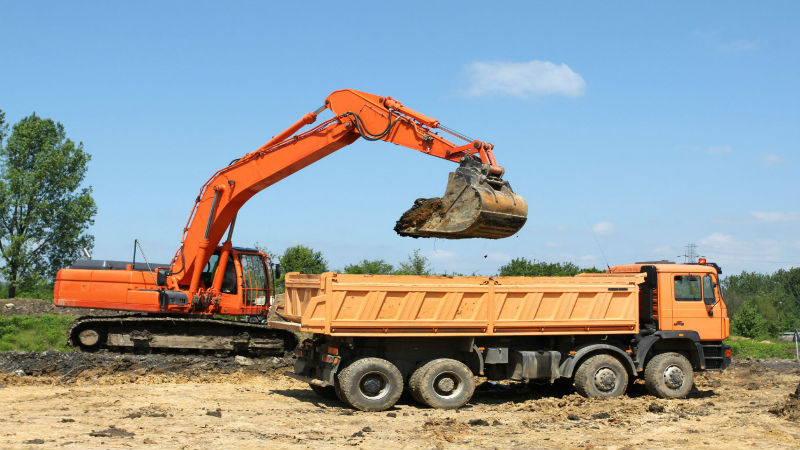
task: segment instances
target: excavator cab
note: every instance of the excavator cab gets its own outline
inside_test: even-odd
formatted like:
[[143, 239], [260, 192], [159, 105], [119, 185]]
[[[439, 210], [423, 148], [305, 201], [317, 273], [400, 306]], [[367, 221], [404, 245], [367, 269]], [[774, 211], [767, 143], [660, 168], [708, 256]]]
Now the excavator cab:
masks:
[[498, 239], [508, 237], [519, 231], [526, 222], [528, 206], [524, 198], [514, 193], [507, 181], [502, 180], [502, 169], [497, 173], [492, 173], [493, 167], [470, 156], [464, 156], [456, 170], [450, 173], [446, 190], [442, 197], [417, 199], [412, 207], [401, 216], [394, 229], [400, 236], [421, 237], [435, 237], [449, 239], [477, 238]]

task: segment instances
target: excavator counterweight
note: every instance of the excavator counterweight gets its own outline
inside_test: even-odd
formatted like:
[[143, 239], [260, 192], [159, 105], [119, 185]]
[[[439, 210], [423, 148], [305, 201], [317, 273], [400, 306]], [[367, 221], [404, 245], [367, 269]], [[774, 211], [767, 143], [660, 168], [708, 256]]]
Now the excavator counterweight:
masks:
[[524, 198], [514, 193], [507, 181], [502, 180], [499, 175], [492, 175], [490, 164], [484, 164], [470, 156], [463, 156], [459, 168], [449, 174], [449, 179], [444, 195], [440, 198], [425, 198], [417, 199], [411, 209], [405, 212], [397, 222], [394, 229], [400, 236], [421, 237], [433, 237], [450, 239], [477, 238], [499, 239], [513, 235], [522, 228], [527, 218], [527, 203]]

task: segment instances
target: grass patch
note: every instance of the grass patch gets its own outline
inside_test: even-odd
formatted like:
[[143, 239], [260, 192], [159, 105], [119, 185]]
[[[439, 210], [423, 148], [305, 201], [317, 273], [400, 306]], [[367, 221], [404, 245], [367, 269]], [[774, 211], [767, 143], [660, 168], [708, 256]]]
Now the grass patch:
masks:
[[737, 339], [729, 339], [724, 342], [731, 346], [732, 355], [738, 358], [772, 358], [795, 359], [795, 346], [793, 342], [762, 342], [739, 338]]
[[74, 319], [70, 317], [53, 315], [48, 314], [40, 316], [0, 316], [0, 351], [44, 351], [48, 350], [73, 351], [67, 344], [66, 332], [69, 325]]

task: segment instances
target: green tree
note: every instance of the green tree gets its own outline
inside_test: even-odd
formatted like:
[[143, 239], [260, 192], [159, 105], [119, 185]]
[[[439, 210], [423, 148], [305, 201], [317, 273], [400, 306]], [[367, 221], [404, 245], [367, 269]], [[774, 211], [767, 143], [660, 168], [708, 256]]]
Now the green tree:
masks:
[[318, 274], [327, 271], [327, 262], [320, 251], [316, 251], [309, 247], [302, 245], [298, 245], [287, 248], [282, 255], [278, 258], [281, 265], [281, 277], [276, 281], [277, 291], [284, 292], [284, 286], [285, 274], [289, 272], [297, 272], [307, 274]]
[[91, 194], [91, 187], [81, 187], [91, 156], [83, 150], [83, 144], [67, 139], [63, 124], [41, 118], [34, 113], [15, 124], [5, 144], [0, 150], [0, 261], [3, 265], [2, 274], [8, 284], [8, 297], [14, 298], [20, 290], [31, 289], [43, 282], [51, 280], [57, 270], [70, 264], [82, 254], [82, 248], [92, 249], [94, 237], [86, 232], [93, 223], [97, 208]]
[[500, 267], [499, 272], [499, 276], [573, 276], [579, 273], [598, 273], [602, 271], [595, 268], [582, 268], [570, 262], [556, 263], [549, 263], [535, 260], [531, 261], [526, 258], [523, 257], [519, 258], [514, 258], [508, 263]]
[[356, 264], [352, 264], [344, 266], [344, 272], [350, 274], [391, 274], [395, 268], [390, 264], [386, 263], [383, 259], [371, 260], [365, 259]]
[[432, 271], [429, 262], [428, 258], [422, 255], [420, 250], [416, 249], [408, 258], [405, 262], [401, 262], [395, 274], [404, 275], [430, 275]]
[[769, 332], [767, 321], [758, 311], [758, 309], [754, 302], [746, 301], [735, 314], [732, 321], [732, 332], [737, 335], [752, 338], [759, 338], [767, 336]]
[[[730, 275], [721, 280], [724, 299], [730, 314], [734, 319], [733, 333], [740, 333], [739, 329], [735, 325], [735, 319], [747, 304], [749, 309], [744, 313], [747, 318], [754, 310], [764, 323], [760, 325], [759, 332], [765, 335], [773, 335], [780, 331], [789, 331], [800, 327], [800, 268], [782, 269], [772, 274], [766, 274], [744, 271], [739, 274]], [[751, 334], [752, 326], [749, 325], [741, 329]]]

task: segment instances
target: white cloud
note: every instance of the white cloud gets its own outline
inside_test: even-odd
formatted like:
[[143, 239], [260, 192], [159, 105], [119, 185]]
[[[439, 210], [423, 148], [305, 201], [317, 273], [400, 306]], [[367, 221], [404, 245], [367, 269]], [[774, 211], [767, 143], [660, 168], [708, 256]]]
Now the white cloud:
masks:
[[715, 232], [697, 242], [702, 246], [717, 247], [721, 247], [732, 244], [734, 240], [732, 236], [717, 232]]
[[550, 241], [544, 243], [544, 246], [548, 248], [554, 248], [552, 249], [559, 248], [560, 248], [564, 246], [564, 244], [560, 242]]
[[564, 95], [570, 97], [578, 97], [584, 94], [586, 87], [586, 83], [581, 75], [575, 72], [565, 64], [555, 64], [548, 61], [533, 60], [528, 62], [473, 62], [466, 68], [472, 82], [467, 94], [474, 96], [493, 94], [501, 94], [516, 97], [523, 97], [549, 95]]
[[762, 156], [762, 162], [767, 166], [775, 166], [784, 164], [786, 162], [784, 158], [776, 154], [767, 154]]
[[710, 147], [706, 147], [703, 151], [708, 154], [713, 155], [717, 155], [721, 154], [730, 153], [734, 150], [729, 146], [708, 146]]
[[669, 255], [671, 258], [673, 254], [674, 256], [675, 251], [671, 246], [667, 245], [662, 245], [654, 248], [650, 251], [654, 254], [661, 255]]
[[795, 212], [777, 211], [771, 211], [767, 212], [761, 211], [751, 211], [751, 216], [760, 222], [768, 223], [787, 222], [792, 222], [800, 220], [800, 214]]
[[595, 234], [600, 235], [607, 235], [615, 233], [615, 227], [613, 223], [605, 221], [607, 222], [600, 222], [592, 226], [592, 230]]
[[749, 40], [743, 39], [732, 41], [722, 45], [722, 49], [726, 51], [733, 52], [744, 52], [757, 50], [759, 47], [757, 43]]

